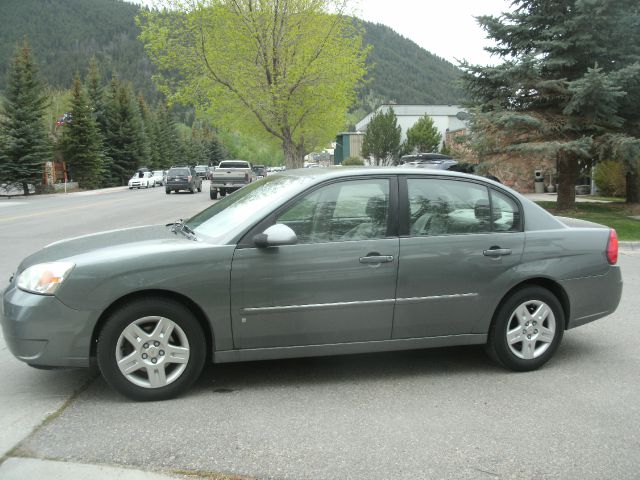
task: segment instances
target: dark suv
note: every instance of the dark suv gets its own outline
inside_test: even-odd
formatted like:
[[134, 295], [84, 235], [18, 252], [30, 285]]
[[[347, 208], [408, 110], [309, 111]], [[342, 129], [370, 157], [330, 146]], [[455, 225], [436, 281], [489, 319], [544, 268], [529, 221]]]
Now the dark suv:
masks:
[[177, 192], [181, 190], [187, 190], [193, 193], [202, 191], [202, 178], [198, 175], [193, 167], [185, 166], [178, 167], [173, 167], [168, 171], [165, 188], [166, 194], [170, 194], [173, 191]]

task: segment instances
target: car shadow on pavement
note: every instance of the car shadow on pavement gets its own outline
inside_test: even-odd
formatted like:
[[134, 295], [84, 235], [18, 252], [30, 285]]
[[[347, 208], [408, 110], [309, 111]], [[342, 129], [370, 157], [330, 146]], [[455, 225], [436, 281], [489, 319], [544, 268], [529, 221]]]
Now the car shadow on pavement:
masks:
[[197, 392], [211, 390], [215, 393], [226, 393], [240, 389], [258, 389], [275, 387], [302, 386], [359, 382], [375, 382], [412, 377], [461, 375], [494, 373], [505, 370], [491, 362], [481, 347], [472, 346], [408, 351], [317, 357], [225, 364], [213, 364], [207, 366], [193, 390]]

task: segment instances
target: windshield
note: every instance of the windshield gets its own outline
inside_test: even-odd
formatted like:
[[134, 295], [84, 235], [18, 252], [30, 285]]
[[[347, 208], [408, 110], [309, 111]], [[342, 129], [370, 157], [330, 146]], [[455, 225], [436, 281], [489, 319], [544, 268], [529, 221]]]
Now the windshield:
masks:
[[252, 223], [252, 219], [258, 220], [271, 211], [283, 201], [296, 193], [303, 187], [313, 181], [313, 177], [279, 176], [270, 176], [246, 186], [231, 195], [226, 197], [189, 219], [186, 223], [193, 231], [216, 243], [225, 243], [241, 232]]

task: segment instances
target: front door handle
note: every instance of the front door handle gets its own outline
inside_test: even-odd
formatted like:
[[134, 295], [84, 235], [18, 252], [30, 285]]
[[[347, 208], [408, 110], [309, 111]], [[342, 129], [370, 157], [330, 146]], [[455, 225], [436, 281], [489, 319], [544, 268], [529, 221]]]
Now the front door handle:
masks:
[[388, 263], [394, 260], [394, 256], [384, 255], [368, 255], [370, 256], [360, 257], [359, 262], [363, 264], [373, 264]]
[[495, 258], [503, 256], [511, 255], [512, 251], [511, 249], [505, 249], [498, 247], [491, 247], [490, 249], [486, 250], [483, 251], [484, 256], [491, 257]]

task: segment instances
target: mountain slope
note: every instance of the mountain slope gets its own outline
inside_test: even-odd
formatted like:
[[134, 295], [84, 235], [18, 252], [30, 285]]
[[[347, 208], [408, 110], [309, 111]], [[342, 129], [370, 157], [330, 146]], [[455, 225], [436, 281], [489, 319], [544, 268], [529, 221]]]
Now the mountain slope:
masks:
[[459, 104], [465, 96], [458, 82], [462, 71], [449, 62], [430, 53], [385, 25], [362, 22], [365, 29], [365, 43], [373, 47], [368, 60], [371, 69], [369, 75], [372, 80], [365, 90], [381, 98], [386, 102], [393, 101], [398, 104]]
[[[135, 89], [150, 97], [156, 94], [151, 78], [155, 68], [145, 55], [142, 44], [137, 38], [139, 32], [134, 19], [140, 7], [122, 0], [0, 0], [0, 16], [3, 20], [0, 30], [0, 93], [4, 87], [10, 59], [17, 44], [27, 37], [40, 68], [42, 78], [52, 87], [69, 88], [76, 70], [85, 73], [90, 57], [95, 54], [104, 77], [109, 78], [114, 71], [124, 80], [132, 82]], [[362, 22], [365, 29], [365, 43], [373, 47], [368, 61], [370, 66], [369, 82], [362, 92], [361, 98], [373, 97], [379, 101], [409, 104], [433, 103], [438, 104], [459, 103], [463, 97], [461, 89], [456, 85], [461, 71], [450, 63], [433, 55], [384, 25]]]

